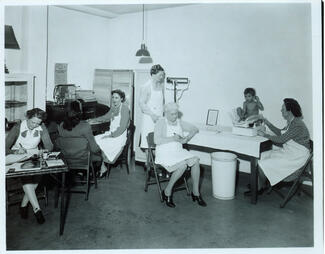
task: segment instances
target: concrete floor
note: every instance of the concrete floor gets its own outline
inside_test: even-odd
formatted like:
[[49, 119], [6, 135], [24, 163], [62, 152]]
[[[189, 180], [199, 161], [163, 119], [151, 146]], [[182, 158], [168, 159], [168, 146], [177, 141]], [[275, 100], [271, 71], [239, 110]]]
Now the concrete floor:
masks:
[[44, 208], [44, 201], [40, 201], [46, 220], [45, 224], [38, 225], [30, 208], [28, 220], [22, 220], [18, 214], [18, 206], [11, 206], [7, 215], [7, 250], [40, 250], [105, 249], [190, 248], [244, 248], [277, 247], [313, 247], [313, 200], [304, 194], [294, 197], [283, 210], [279, 208], [281, 198], [274, 192], [260, 196], [257, 205], [251, 205], [248, 198], [243, 195], [249, 180], [248, 175], [241, 173], [235, 199], [226, 201], [216, 199], [212, 196], [211, 171], [207, 166], [202, 168], [203, 174], [201, 192], [208, 206], [204, 208], [191, 201], [184, 191], [174, 193], [175, 209], [169, 208], [159, 200], [156, 185], [151, 185], [147, 193], [143, 190], [145, 174], [142, 167], [137, 165], [134, 172], [133, 168], [128, 176], [125, 169], [113, 168], [110, 175], [109, 179], [100, 180], [98, 189], [91, 188], [89, 200], [85, 202], [83, 194], [72, 194], [70, 202], [63, 236], [59, 236], [59, 208], [55, 209], [53, 200], [54, 192], [49, 191], [49, 205]]

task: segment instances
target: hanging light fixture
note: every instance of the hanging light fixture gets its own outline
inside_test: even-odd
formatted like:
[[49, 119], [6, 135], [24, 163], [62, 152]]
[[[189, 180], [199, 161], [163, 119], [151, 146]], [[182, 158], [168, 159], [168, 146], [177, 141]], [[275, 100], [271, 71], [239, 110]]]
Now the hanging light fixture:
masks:
[[[149, 51], [148, 52], [147, 48], [145, 44], [144, 37], [144, 5], [143, 3], [142, 16], [142, 39], [141, 48], [136, 52], [136, 56], [139, 56], [150, 57], [152, 63], [152, 59], [151, 59]], [[141, 62], [142, 57], [139, 62], [141, 63]]]

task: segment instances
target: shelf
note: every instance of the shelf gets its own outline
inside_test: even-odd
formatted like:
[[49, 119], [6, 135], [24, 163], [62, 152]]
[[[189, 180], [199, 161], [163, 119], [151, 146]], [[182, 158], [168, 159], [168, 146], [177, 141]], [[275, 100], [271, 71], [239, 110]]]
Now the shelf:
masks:
[[26, 81], [5, 81], [5, 86], [21, 86], [26, 85], [29, 83]]
[[27, 102], [24, 102], [12, 100], [6, 100], [5, 103], [5, 108], [15, 108], [22, 107], [27, 105]]

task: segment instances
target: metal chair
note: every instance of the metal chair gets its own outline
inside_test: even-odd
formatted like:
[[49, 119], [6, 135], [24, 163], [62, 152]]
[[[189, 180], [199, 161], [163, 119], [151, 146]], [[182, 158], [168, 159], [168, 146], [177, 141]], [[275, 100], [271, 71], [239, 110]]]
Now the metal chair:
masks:
[[[278, 184], [272, 187], [272, 191], [273, 190], [279, 195], [283, 198], [283, 200], [280, 205], [280, 208], [284, 208], [285, 206], [291, 199], [296, 193], [300, 193], [299, 191], [304, 180], [309, 179], [313, 184], [313, 167], [312, 163], [313, 159], [313, 142], [314, 141], [310, 140], [310, 154], [307, 160], [304, 165], [292, 174], [286, 178]], [[283, 195], [281, 191], [281, 185], [286, 185], [286, 183], [292, 183], [292, 184], [289, 190], [286, 195]]]
[[[85, 193], [85, 200], [88, 200], [90, 184], [94, 184], [97, 189], [97, 180], [95, 175], [95, 171], [91, 161], [90, 160], [90, 151], [88, 141], [85, 137], [58, 137], [56, 141], [56, 145], [61, 151], [68, 166], [70, 175], [73, 179], [73, 183], [79, 183], [85, 186], [85, 190], [80, 190], [69, 188], [67, 192], [74, 193]], [[77, 180], [77, 173], [86, 173], [86, 178], [87, 179], [83, 180], [83, 174], [80, 180]], [[89, 178], [91, 178], [90, 174], [92, 174], [93, 181]]]
[[[164, 167], [159, 164], [155, 164], [155, 149], [156, 145], [154, 143], [154, 132], [150, 132], [147, 137], [148, 149], [147, 167], [145, 184], [144, 191], [147, 192], [148, 190], [148, 186], [153, 184], [157, 184], [158, 192], [160, 197], [160, 201], [163, 202], [161, 183], [169, 181], [170, 175], [170, 174]], [[173, 191], [186, 190], [189, 197], [190, 193], [187, 181], [188, 174], [188, 170], [187, 169], [181, 178], [184, 182], [183, 186], [176, 187], [179, 181], [175, 184]], [[153, 181], [149, 179], [153, 177]]]

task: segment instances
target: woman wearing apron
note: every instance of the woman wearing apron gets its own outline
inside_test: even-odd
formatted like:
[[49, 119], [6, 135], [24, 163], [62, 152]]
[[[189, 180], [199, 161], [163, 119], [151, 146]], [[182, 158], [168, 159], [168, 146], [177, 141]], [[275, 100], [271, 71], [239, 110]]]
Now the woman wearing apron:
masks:
[[112, 96], [112, 106], [107, 116], [110, 121], [110, 130], [100, 135], [95, 136], [95, 139], [102, 152], [103, 161], [101, 167], [100, 174], [100, 178], [101, 178], [107, 175], [108, 169], [105, 164], [106, 163], [110, 164], [114, 162], [126, 143], [127, 137], [127, 129], [129, 124], [130, 118], [130, 112], [127, 104], [124, 104], [125, 98], [125, 93], [120, 90], [114, 90], [111, 92]]
[[165, 77], [165, 73], [163, 68], [159, 65], [153, 65], [150, 72], [151, 78], [141, 89], [140, 94], [140, 99], [139, 104], [142, 112], [141, 139], [140, 143], [140, 147], [147, 150], [148, 146], [147, 141], [147, 137], [148, 133], [153, 132], [155, 124], [159, 118], [163, 116], [164, 91], [164, 85], [163, 85]]
[[283, 118], [287, 121], [287, 126], [283, 129], [279, 129], [270, 123], [267, 119], [263, 119], [265, 123], [273, 133], [277, 135], [269, 135], [262, 131], [258, 131], [258, 134], [271, 140], [274, 144], [278, 146], [269, 151], [264, 152], [261, 154], [261, 158], [258, 163], [260, 169], [259, 180], [259, 194], [261, 194], [267, 178], [272, 186], [278, 183], [293, 173], [304, 165], [308, 158], [310, 153], [310, 137], [309, 132], [304, 122], [301, 120], [302, 116], [302, 112], [300, 106], [296, 100], [289, 98], [285, 98], [281, 110]]
[[[183, 148], [183, 144], [188, 142], [199, 130], [194, 126], [178, 119], [178, 105], [175, 103], [169, 103], [165, 105], [165, 118], [160, 119], [155, 126], [154, 135], [154, 141], [156, 145], [156, 154], [155, 163], [160, 164], [168, 171], [173, 173], [163, 193], [163, 198], [168, 207], [175, 207], [172, 198], [172, 189], [177, 180], [182, 176], [187, 167], [191, 167], [191, 174], [193, 186], [192, 198], [193, 202], [197, 201], [200, 206], [206, 206], [206, 205], [199, 192], [199, 186], [200, 170], [199, 159]], [[188, 132], [188, 135], [184, 137], [183, 131]]]
[[[6, 137], [6, 154], [22, 154], [26, 153], [33, 154], [31, 153], [38, 154], [38, 146], [42, 140], [44, 148], [50, 151], [54, 148], [47, 130], [45, 126], [42, 122], [46, 119], [46, 113], [42, 110], [38, 108], [34, 108], [26, 112], [26, 120], [24, 120], [20, 123], [16, 124], [10, 131]], [[22, 183], [25, 194], [21, 203], [20, 210], [20, 214], [23, 219], [27, 219], [28, 215], [28, 207], [29, 201], [33, 208], [34, 213], [39, 224], [43, 224], [45, 220], [39, 205], [35, 191], [38, 185], [39, 177], [26, 177], [21, 178]]]

